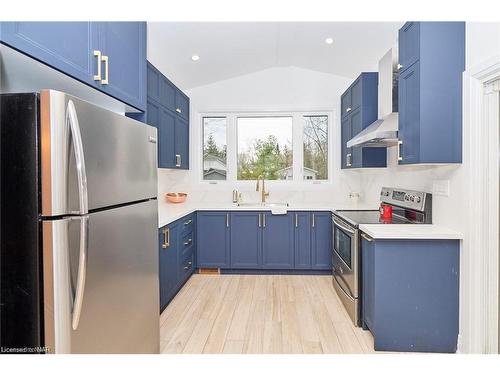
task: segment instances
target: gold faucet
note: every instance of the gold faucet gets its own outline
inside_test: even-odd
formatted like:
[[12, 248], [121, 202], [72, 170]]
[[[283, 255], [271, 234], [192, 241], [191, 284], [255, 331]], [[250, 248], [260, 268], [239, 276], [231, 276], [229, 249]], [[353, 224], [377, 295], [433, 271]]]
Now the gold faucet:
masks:
[[269, 196], [269, 192], [266, 192], [265, 189], [265, 184], [264, 177], [263, 175], [259, 175], [257, 179], [256, 190], [257, 191], [259, 191], [259, 183], [262, 179], [261, 197], [261, 203], [264, 204], [265, 204], [266, 200], [266, 197]]

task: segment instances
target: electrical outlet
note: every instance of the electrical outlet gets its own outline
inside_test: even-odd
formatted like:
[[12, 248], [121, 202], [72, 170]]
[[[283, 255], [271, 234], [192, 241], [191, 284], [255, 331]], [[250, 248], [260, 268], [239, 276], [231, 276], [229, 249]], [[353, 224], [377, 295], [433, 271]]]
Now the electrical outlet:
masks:
[[433, 182], [433, 194], [436, 195], [442, 196], [449, 197], [450, 193], [450, 181], [448, 180], [436, 180], [434, 181]]

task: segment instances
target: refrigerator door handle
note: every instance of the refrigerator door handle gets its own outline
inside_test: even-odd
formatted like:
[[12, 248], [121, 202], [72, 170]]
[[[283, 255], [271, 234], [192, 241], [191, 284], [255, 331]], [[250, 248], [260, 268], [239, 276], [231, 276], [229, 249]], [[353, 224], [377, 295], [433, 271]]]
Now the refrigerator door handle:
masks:
[[71, 134], [73, 141], [73, 145], [75, 156], [77, 174], [79, 195], [79, 214], [84, 215], [88, 214], [88, 201], [87, 180], [84, 155], [82, 139], [77, 114], [73, 101], [70, 99], [67, 105], [66, 120], [69, 124]]
[[88, 233], [89, 229], [88, 222], [89, 219], [88, 216], [83, 216], [79, 218], [80, 220], [80, 235], [79, 258], [77, 281], [72, 316], [72, 327], [75, 331], [78, 327], [81, 313], [84, 294], [86, 278], [87, 268], [88, 242]]

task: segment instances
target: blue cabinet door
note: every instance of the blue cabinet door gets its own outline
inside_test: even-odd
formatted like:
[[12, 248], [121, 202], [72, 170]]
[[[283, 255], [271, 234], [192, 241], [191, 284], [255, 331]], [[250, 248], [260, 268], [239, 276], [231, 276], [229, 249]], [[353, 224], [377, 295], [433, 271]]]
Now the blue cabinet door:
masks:
[[398, 97], [399, 103], [399, 129], [398, 134], [400, 142], [399, 148], [400, 157], [399, 164], [410, 164], [419, 162], [420, 140], [420, 62], [417, 62], [400, 74], [399, 81]]
[[369, 329], [373, 332], [375, 293], [375, 286], [374, 269], [375, 265], [374, 250], [374, 242], [366, 239], [362, 238], [361, 248], [362, 266], [362, 319], [363, 327]]
[[157, 128], [158, 168], [172, 168], [174, 165], [174, 154], [175, 140], [174, 136], [175, 126], [175, 117], [170, 112], [165, 110], [164, 108], [154, 101], [148, 99], [147, 106], [147, 122], [148, 124]]
[[230, 242], [229, 233], [229, 225], [230, 214], [227, 212], [198, 212], [197, 217], [197, 228], [196, 232], [197, 244], [197, 266], [209, 268], [229, 268], [229, 246]]
[[407, 22], [399, 31], [398, 45], [399, 55], [399, 63], [401, 66], [400, 70], [401, 72], [408, 68], [417, 61], [419, 60], [420, 50], [420, 22]]
[[312, 262], [311, 243], [311, 220], [312, 216], [310, 212], [293, 212], [294, 220], [294, 268], [304, 270], [311, 269]]
[[103, 54], [108, 57], [108, 66], [106, 69], [106, 63], [103, 64], [103, 77], [109, 81], [107, 85], [101, 85], [103, 90], [110, 95], [115, 97], [139, 109], [144, 110], [146, 101], [146, 22], [99, 22], [100, 48]]
[[173, 114], [162, 107], [160, 107], [161, 110], [160, 123], [158, 127], [158, 168], [175, 168], [175, 150], [176, 144], [175, 133], [176, 119]]
[[312, 217], [312, 269], [319, 270], [332, 270], [332, 215], [328, 212], [313, 212]]
[[175, 110], [179, 115], [185, 119], [189, 119], [189, 105], [190, 101], [188, 97], [181, 91], [177, 88], [175, 95]]
[[351, 111], [353, 111], [357, 109], [361, 106], [362, 102], [362, 92], [363, 76], [361, 76], [350, 86], [351, 100]]
[[[352, 111], [349, 116], [351, 132], [351, 137], [353, 137], [357, 134], [363, 129], [361, 107], [356, 110]], [[352, 168], [358, 168], [362, 167], [362, 147], [352, 147], [349, 152], [351, 156], [350, 157], [350, 163]]]
[[341, 99], [341, 116], [342, 118], [348, 115], [352, 108], [351, 107], [351, 93], [350, 89], [348, 89], [342, 94]]
[[274, 215], [269, 212], [262, 213], [262, 267], [266, 269], [294, 269], [294, 246], [293, 216], [291, 213], [284, 215]]
[[179, 279], [178, 264], [178, 255], [179, 251], [178, 246], [178, 227], [175, 223], [165, 227], [160, 230], [160, 245], [159, 249], [160, 253], [160, 306], [162, 311], [175, 294]]
[[230, 254], [231, 264], [231, 268], [238, 269], [256, 269], [262, 267], [262, 218], [260, 212], [249, 211], [245, 212], [232, 212], [230, 216], [231, 256]]
[[0, 22], [1, 31], [0, 36], [2, 42], [56, 69], [92, 86], [98, 86], [94, 78], [97, 73], [98, 61], [94, 54], [94, 50], [99, 50], [99, 31], [96, 23], [88, 22]]
[[175, 167], [181, 169], [189, 169], [189, 123], [180, 117], [176, 117], [175, 122]]
[[342, 141], [341, 150], [341, 169], [351, 168], [351, 159], [352, 161], [351, 148], [347, 148], [347, 142], [351, 139], [350, 116], [347, 116], [342, 119], [341, 124], [341, 143]]

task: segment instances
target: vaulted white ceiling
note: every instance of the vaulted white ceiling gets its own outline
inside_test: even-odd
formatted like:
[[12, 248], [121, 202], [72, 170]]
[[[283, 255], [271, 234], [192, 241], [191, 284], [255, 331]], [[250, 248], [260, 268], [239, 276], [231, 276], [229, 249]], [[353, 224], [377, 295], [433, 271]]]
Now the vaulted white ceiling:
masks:
[[[233, 22], [202, 22], [150, 22], [148, 26], [148, 60], [183, 89], [187, 89], [277, 66], [294, 66], [352, 78], [356, 76], [362, 71], [376, 71], [378, 61], [387, 50], [397, 42], [398, 30], [403, 23], [399, 22]], [[333, 38], [333, 44], [329, 45], [324, 42], [327, 37]], [[196, 54], [200, 56], [199, 61], [192, 61], [191, 56]]]

